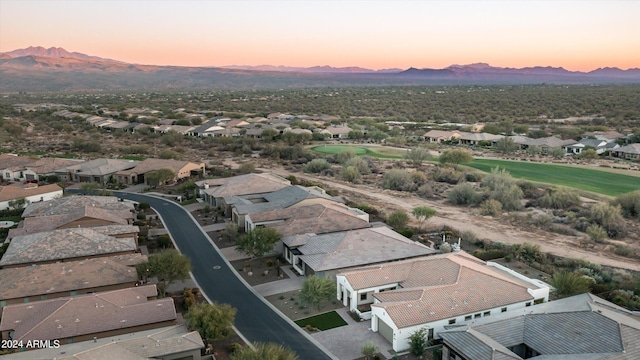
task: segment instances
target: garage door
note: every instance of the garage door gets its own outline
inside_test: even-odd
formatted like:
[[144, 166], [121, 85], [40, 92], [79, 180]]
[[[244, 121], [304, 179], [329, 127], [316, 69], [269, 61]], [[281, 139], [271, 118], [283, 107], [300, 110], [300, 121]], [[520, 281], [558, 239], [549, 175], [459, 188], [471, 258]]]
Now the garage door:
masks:
[[383, 321], [376, 317], [376, 318], [378, 322], [378, 330], [380, 334], [392, 344], [393, 344], [393, 329]]

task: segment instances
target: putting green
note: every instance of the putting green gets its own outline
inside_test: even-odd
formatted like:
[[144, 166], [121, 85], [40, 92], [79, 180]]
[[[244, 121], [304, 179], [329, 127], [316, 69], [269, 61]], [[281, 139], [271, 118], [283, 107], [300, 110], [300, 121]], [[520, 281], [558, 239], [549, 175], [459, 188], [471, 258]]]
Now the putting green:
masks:
[[405, 151], [399, 149], [376, 146], [369, 147], [357, 145], [320, 145], [309, 148], [312, 150], [319, 153], [332, 155], [351, 150], [358, 156], [369, 156], [379, 158], [398, 159], [403, 157]]

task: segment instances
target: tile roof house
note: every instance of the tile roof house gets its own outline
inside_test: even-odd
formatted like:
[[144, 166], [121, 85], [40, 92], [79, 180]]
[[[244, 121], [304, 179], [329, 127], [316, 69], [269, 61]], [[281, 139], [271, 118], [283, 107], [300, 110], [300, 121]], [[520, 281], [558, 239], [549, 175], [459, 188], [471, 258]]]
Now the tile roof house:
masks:
[[634, 143], [632, 144], [626, 145], [622, 147], [615, 149], [611, 152], [612, 156], [629, 160], [633, 160], [638, 161], [640, 160], [640, 143]]
[[34, 159], [30, 157], [15, 156], [8, 154], [0, 154], [0, 170], [2, 173], [2, 178], [6, 180], [21, 181], [43, 180], [44, 176], [55, 175], [55, 171], [62, 167], [74, 165], [84, 162], [84, 160], [76, 159], [54, 158], [48, 158]]
[[420, 243], [410, 240], [385, 226], [374, 227], [319, 235], [313, 234], [306, 234], [290, 236], [283, 238], [284, 249], [283, 253], [284, 257], [300, 275], [334, 276], [339, 271], [351, 267], [369, 265], [407, 259], [420, 256], [430, 255], [436, 252]]
[[427, 328], [431, 339], [450, 325], [467, 323], [473, 320], [531, 306], [535, 303], [548, 301], [549, 287], [540, 281], [526, 277], [494, 263], [486, 263], [462, 251], [390, 263], [346, 271], [337, 275], [337, 294], [342, 303], [365, 318], [371, 318], [371, 329], [378, 332], [390, 342], [395, 351], [402, 351], [409, 348], [409, 335], [422, 328]]
[[17, 200], [24, 199], [26, 204], [49, 201], [63, 196], [63, 190], [58, 184], [52, 184], [40, 186], [36, 184], [12, 184], [14, 185], [0, 186], [0, 210], [5, 210], [11, 208], [10, 203]]
[[499, 140], [505, 136], [501, 135], [496, 135], [488, 133], [468, 133], [458, 138], [459, 143], [465, 145], [471, 145], [475, 146], [481, 143], [491, 143], [495, 141]]
[[432, 143], [440, 143], [457, 139], [467, 134], [466, 132], [454, 131], [435, 130], [431, 130], [423, 135], [425, 141]]
[[0, 309], [8, 305], [69, 296], [134, 287], [138, 282], [138, 276], [134, 265], [147, 261], [147, 257], [138, 253], [130, 254], [86, 259], [82, 260], [52, 263], [21, 267], [0, 269]]
[[21, 340], [25, 343], [30, 340], [60, 340], [61, 344], [65, 344], [118, 335], [176, 324], [177, 316], [172, 297], [154, 300], [158, 294], [155, 284], [137, 287], [70, 297], [53, 299], [6, 306], [3, 310], [0, 322], [0, 330], [3, 339]]
[[86, 341], [62, 345], [57, 348], [49, 348], [11, 354], [11, 360], [85, 360], [106, 359], [129, 360], [152, 359], [167, 360], [180, 359], [201, 360], [201, 351], [205, 346], [201, 337], [197, 331], [189, 331], [185, 324], [171, 326], [139, 331], [115, 336], [98, 338], [91, 341]]
[[246, 214], [278, 209], [304, 206], [316, 203], [344, 203], [343, 198], [327, 195], [323, 189], [316, 187], [304, 187], [297, 185], [287, 187], [265, 194], [257, 194], [238, 196], [232, 198], [228, 201], [232, 208], [232, 221], [242, 229], [244, 229]]
[[136, 252], [137, 246], [134, 238], [118, 238], [102, 234], [89, 228], [74, 228], [49, 231], [17, 236], [12, 239], [4, 255], [0, 260], [0, 268], [24, 266], [36, 264], [50, 263], [60, 261], [76, 260], [84, 258], [118, 255]]
[[123, 219], [129, 220], [133, 220], [133, 213], [135, 209], [134, 203], [119, 201], [117, 197], [111, 196], [87, 196], [73, 195], [52, 200], [48, 202], [36, 203], [29, 204], [23, 212], [22, 216], [26, 217], [60, 215], [65, 214], [76, 213], [78, 208], [83, 207], [92, 207], [107, 210], [111, 213]]
[[231, 209], [228, 203], [234, 196], [238, 196], [256, 194], [263, 194], [275, 191], [292, 185], [290, 181], [274, 174], [268, 173], [262, 173], [258, 174], [253, 173], [233, 177], [212, 179], [208, 179], [196, 182], [196, 184], [199, 188], [199, 193], [207, 203], [216, 208], [224, 208], [229, 214]]
[[138, 161], [110, 159], [96, 159], [76, 165], [69, 166], [56, 170], [56, 175], [63, 180], [77, 182], [97, 182], [101, 184], [105, 184], [110, 180], [112, 175], [119, 171], [134, 168], [138, 163]]
[[600, 140], [616, 140], [624, 137], [625, 135], [619, 132], [614, 130], [611, 130], [606, 132], [602, 131], [586, 132], [582, 134], [583, 139], [584, 138], [589, 138], [591, 137]]
[[629, 311], [619, 307], [594, 295], [586, 293], [499, 315], [494, 318], [483, 319], [474, 325], [458, 327], [439, 334], [443, 341], [443, 359], [476, 360], [510, 359], [517, 360], [533, 358], [537, 359], [590, 360], [600, 359], [623, 360], [634, 360], [640, 358], [640, 320]]
[[188, 178], [194, 175], [205, 173], [205, 164], [171, 159], [162, 159], [148, 158], [137, 164], [134, 168], [118, 171], [113, 176], [116, 181], [122, 184], [136, 184], [140, 183], [149, 184], [149, 182], [145, 177], [146, 174], [152, 171], [163, 169], [170, 169], [175, 175], [173, 181]]
[[5, 180], [16, 181], [20, 181], [24, 180], [24, 176], [22, 172], [27, 165], [35, 163], [38, 160], [30, 157], [8, 154], [2, 153], [4, 154], [0, 154], [0, 164], [1, 178]]
[[319, 133], [331, 135], [330, 136], [334, 139], [344, 139], [348, 138], [349, 134], [352, 130], [352, 129], [346, 126], [331, 126], [324, 129]]
[[620, 147], [614, 140], [604, 140], [596, 139], [584, 138], [577, 142], [573, 142], [573, 144], [565, 146], [566, 152], [570, 154], [580, 154], [584, 150], [590, 148], [594, 148], [597, 154], [601, 154], [608, 150], [612, 150], [616, 149]]
[[368, 214], [356, 208], [350, 208], [345, 205], [344, 204], [316, 204], [292, 208], [280, 209], [248, 214], [245, 217], [245, 227], [246, 231], [250, 231], [258, 227], [268, 227], [273, 228], [279, 232], [283, 237], [308, 233], [320, 234], [327, 233], [359, 229], [371, 227]]

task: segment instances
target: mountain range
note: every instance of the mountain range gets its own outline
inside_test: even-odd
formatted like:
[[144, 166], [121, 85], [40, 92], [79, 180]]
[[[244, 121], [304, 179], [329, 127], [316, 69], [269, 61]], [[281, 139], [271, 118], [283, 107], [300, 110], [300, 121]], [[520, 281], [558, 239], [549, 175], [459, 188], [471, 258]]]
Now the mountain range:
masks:
[[46, 48], [38, 46], [0, 53], [0, 92], [29, 91], [67, 91], [157, 89], [225, 89], [284, 88], [330, 86], [335, 87], [352, 86], [407, 85], [535, 84], [545, 83], [566, 84], [640, 83], [640, 69], [601, 68], [588, 72], [570, 71], [560, 67], [542, 67], [510, 68], [494, 67], [484, 63], [464, 65], [454, 65], [441, 69], [419, 68], [374, 70], [357, 67], [343, 67], [337, 68], [328, 66], [302, 67], [274, 66], [269, 65], [253, 66], [198, 67], [140, 65], [68, 51], [62, 48]]

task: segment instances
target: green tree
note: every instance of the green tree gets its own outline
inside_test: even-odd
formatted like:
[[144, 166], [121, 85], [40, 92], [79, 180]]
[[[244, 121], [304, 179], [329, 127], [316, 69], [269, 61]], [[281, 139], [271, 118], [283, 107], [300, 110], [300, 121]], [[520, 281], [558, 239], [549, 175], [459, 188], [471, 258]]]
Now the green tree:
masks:
[[188, 277], [191, 270], [190, 260], [185, 256], [181, 254], [175, 249], [169, 249], [150, 256], [147, 263], [137, 268], [140, 276], [141, 269], [145, 269], [148, 276], [157, 276], [159, 281], [158, 285], [160, 296], [164, 296], [165, 293], [168, 287], [176, 281], [184, 279]]
[[429, 341], [427, 338], [428, 334], [428, 330], [426, 328], [422, 328], [412, 333], [409, 337], [409, 344], [410, 348], [409, 351], [411, 354], [420, 358], [425, 354], [426, 349], [429, 345]]
[[232, 222], [227, 222], [224, 229], [221, 231], [220, 235], [225, 241], [234, 242], [237, 240], [239, 233], [238, 226]]
[[18, 210], [19, 209], [23, 209], [27, 204], [27, 202], [25, 198], [17, 198], [19, 199], [11, 200], [8, 203], [9, 208]]
[[431, 153], [427, 148], [423, 147], [416, 147], [411, 149], [405, 153], [404, 157], [409, 161], [415, 166], [419, 166], [425, 161], [431, 158]]
[[319, 311], [324, 302], [330, 300], [336, 293], [336, 285], [334, 280], [329, 277], [316, 277], [315, 275], [311, 275], [304, 280], [300, 294], [300, 299], [304, 304], [316, 306]]
[[458, 165], [468, 163], [474, 160], [473, 156], [468, 150], [460, 149], [455, 149], [451, 150], [446, 150], [440, 155], [439, 159], [440, 163], [445, 164], [452, 164], [456, 169]]
[[550, 281], [550, 283], [556, 290], [557, 295], [564, 297], [571, 296], [584, 293], [589, 292], [593, 280], [577, 272], [562, 271], [554, 273]]
[[265, 141], [271, 141], [279, 134], [277, 130], [273, 129], [266, 129], [262, 131], [261, 136]]
[[170, 130], [163, 134], [161, 139], [160, 142], [165, 145], [170, 146], [174, 146], [179, 144], [184, 139], [183, 135], [175, 131], [171, 130]]
[[554, 158], [556, 159], [560, 159], [564, 157], [566, 153], [564, 149], [562, 148], [557, 147], [551, 149], [548, 154]]
[[361, 349], [361, 353], [365, 358], [365, 360], [373, 359], [378, 352], [379, 352], [379, 348], [372, 343], [371, 341], [366, 341], [363, 345]]
[[438, 212], [434, 209], [426, 206], [421, 206], [413, 208], [412, 213], [419, 221], [419, 228], [422, 228], [423, 223], [430, 218], [436, 215], [437, 213]]
[[590, 148], [588, 148], [580, 152], [577, 156], [578, 159], [583, 160], [587, 160], [587, 161], [591, 160], [595, 160], [599, 158], [599, 156], [596, 151], [597, 150]]
[[500, 152], [505, 153], [511, 153], [518, 149], [518, 145], [514, 142], [513, 138], [509, 137], [503, 137], [496, 142], [495, 149]]
[[252, 257], [261, 257], [265, 254], [273, 250], [275, 244], [281, 239], [281, 235], [274, 229], [265, 227], [263, 228], [256, 228], [239, 237], [236, 242], [238, 250], [245, 252], [248, 255]]
[[174, 172], [169, 169], [164, 168], [148, 172], [145, 176], [145, 182], [150, 185], [163, 185], [169, 181], [173, 180], [176, 176]]
[[184, 316], [187, 324], [190, 329], [197, 330], [204, 339], [212, 340], [225, 338], [233, 332], [232, 328], [237, 310], [228, 304], [209, 303], [199, 303], [192, 305]]
[[388, 216], [387, 220], [387, 224], [390, 226], [395, 229], [401, 229], [405, 228], [409, 221], [409, 215], [403, 210], [397, 210], [393, 212]]
[[262, 360], [266, 359], [273, 360], [298, 360], [299, 358], [295, 352], [290, 349], [278, 344], [270, 343], [254, 343], [254, 349], [247, 346], [243, 347], [235, 352], [231, 356], [231, 360]]
[[81, 189], [83, 193], [89, 194], [93, 194], [94, 193], [101, 188], [100, 184], [96, 182], [86, 182], [88, 183], [83, 183], [80, 185], [80, 189]]

